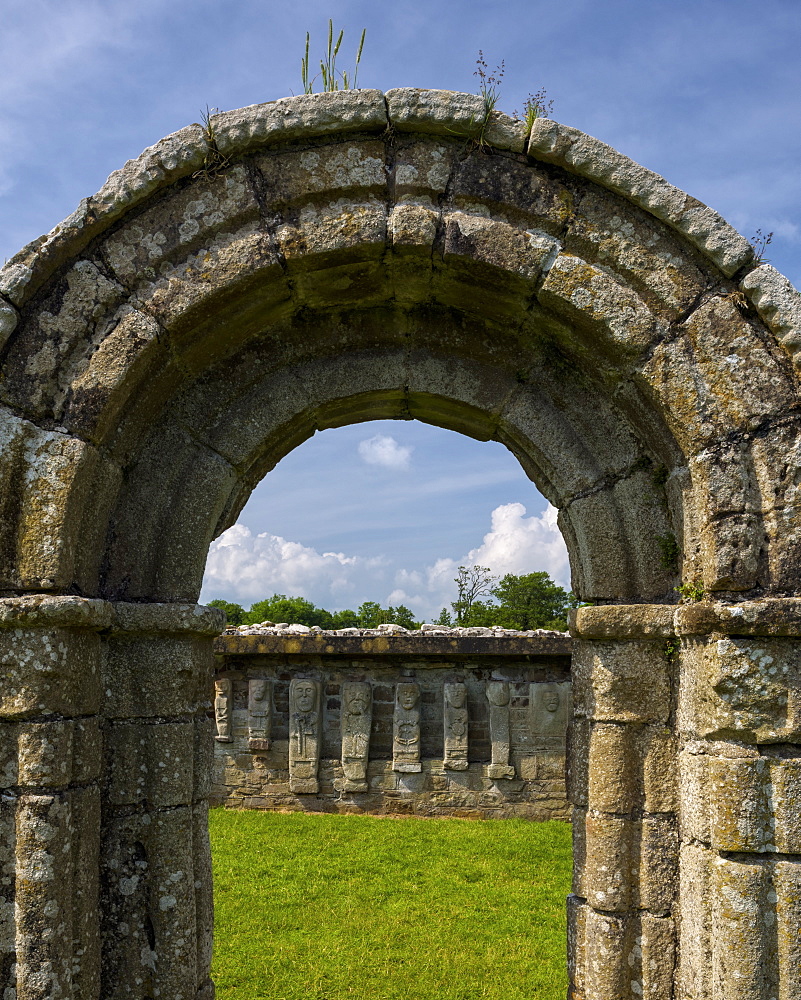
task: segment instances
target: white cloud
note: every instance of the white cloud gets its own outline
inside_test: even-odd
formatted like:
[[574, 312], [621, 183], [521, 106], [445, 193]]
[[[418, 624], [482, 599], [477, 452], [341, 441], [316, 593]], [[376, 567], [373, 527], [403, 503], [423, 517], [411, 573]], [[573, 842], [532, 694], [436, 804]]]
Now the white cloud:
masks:
[[440, 558], [426, 568], [425, 575], [415, 571], [399, 570], [395, 575], [396, 588], [391, 595], [393, 604], [404, 603], [419, 613], [435, 618], [440, 608], [449, 606], [456, 596], [455, 579], [459, 565], [489, 567], [493, 575], [502, 576], [509, 572], [518, 575], [545, 570], [560, 586], [570, 589], [570, 575], [567, 549], [557, 525], [557, 510], [550, 504], [541, 515], [526, 516], [526, 507], [521, 503], [510, 503], [496, 507], [491, 513], [491, 529], [484, 537], [481, 545], [471, 550], [460, 561], [447, 557]]
[[212, 543], [208, 557], [201, 601], [221, 597], [247, 606], [274, 593], [302, 596], [333, 611], [346, 606], [355, 608], [365, 600], [376, 600], [383, 604], [409, 606], [420, 619], [433, 620], [442, 607], [448, 607], [457, 594], [454, 580], [459, 565], [487, 565], [495, 576], [546, 570], [558, 584], [569, 588], [568, 554], [556, 524], [556, 510], [550, 506], [540, 515], [527, 515], [524, 504], [510, 503], [496, 507], [491, 514], [491, 525], [481, 544], [459, 559], [441, 557], [422, 569], [398, 568], [388, 589], [386, 579], [389, 562], [383, 557], [363, 557], [323, 551], [267, 533], [254, 534], [245, 524], [237, 523]]
[[378, 434], [370, 438], [362, 440], [358, 446], [358, 452], [361, 459], [367, 464], [378, 465], [397, 470], [407, 470], [410, 466], [410, 462], [413, 446], [402, 446], [391, 436]]
[[337, 552], [319, 552], [315, 549], [265, 532], [254, 536], [247, 525], [236, 523], [211, 544], [207, 561], [203, 592], [203, 600], [221, 596], [247, 605], [277, 593], [304, 597], [324, 606], [340, 606], [348, 601], [365, 572], [379, 577], [383, 560], [376, 558], [369, 559]]
[[482, 544], [469, 552], [466, 564], [489, 566], [495, 576], [510, 573], [519, 575], [544, 570], [560, 585], [570, 587], [570, 576], [567, 549], [557, 525], [557, 510], [550, 504], [541, 515], [526, 516], [526, 508], [522, 503], [514, 502], [494, 508], [491, 517], [491, 531], [484, 536]]

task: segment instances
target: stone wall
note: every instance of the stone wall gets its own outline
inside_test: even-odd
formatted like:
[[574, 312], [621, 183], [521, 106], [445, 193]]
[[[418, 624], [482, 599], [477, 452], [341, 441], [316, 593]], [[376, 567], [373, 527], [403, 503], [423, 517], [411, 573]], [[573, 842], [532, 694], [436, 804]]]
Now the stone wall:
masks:
[[559, 633], [495, 633], [490, 630], [440, 630], [435, 633], [351, 629], [339, 633], [270, 631], [232, 632], [216, 639], [215, 710], [217, 727], [212, 782], [212, 804], [252, 808], [468, 817], [569, 818], [565, 787], [565, 736], [570, 707], [570, 639]]

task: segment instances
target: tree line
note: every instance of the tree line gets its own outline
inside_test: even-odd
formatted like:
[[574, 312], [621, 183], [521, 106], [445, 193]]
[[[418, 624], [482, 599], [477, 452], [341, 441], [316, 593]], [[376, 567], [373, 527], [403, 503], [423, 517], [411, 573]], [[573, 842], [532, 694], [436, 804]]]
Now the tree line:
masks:
[[[460, 566], [454, 581], [457, 585], [458, 597], [448, 608], [443, 608], [435, 622], [444, 625], [499, 627], [523, 630], [542, 628], [563, 631], [567, 628], [567, 618], [569, 610], [580, 605], [573, 594], [560, 587], [543, 571], [523, 575], [507, 574], [500, 578], [493, 576], [486, 566]], [[209, 602], [210, 606], [222, 609], [226, 613], [228, 625], [254, 625], [264, 621], [293, 623], [330, 630], [352, 627], [374, 628], [382, 624], [394, 623], [408, 629], [415, 629], [420, 625], [409, 608], [403, 605], [382, 607], [379, 603], [371, 601], [363, 602], [356, 611], [349, 609], [332, 612], [316, 606], [304, 598], [276, 594], [252, 604], [249, 610], [236, 603], [218, 599]]]

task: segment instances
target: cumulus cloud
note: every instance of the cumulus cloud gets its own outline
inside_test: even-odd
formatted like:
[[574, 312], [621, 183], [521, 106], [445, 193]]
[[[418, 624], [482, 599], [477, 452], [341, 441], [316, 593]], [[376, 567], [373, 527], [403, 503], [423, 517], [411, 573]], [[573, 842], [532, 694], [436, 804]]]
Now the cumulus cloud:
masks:
[[395, 575], [394, 604], [402, 603], [427, 616], [435, 616], [440, 608], [449, 606], [456, 596], [455, 579], [459, 564], [488, 566], [494, 576], [502, 576], [509, 572], [518, 575], [544, 570], [560, 585], [569, 590], [570, 576], [567, 549], [557, 525], [557, 510], [550, 504], [541, 515], [527, 515], [525, 505], [516, 502], [499, 506], [492, 511], [490, 531], [484, 535], [482, 543], [458, 560], [444, 556], [428, 566], [423, 574], [414, 571], [400, 570]]
[[362, 440], [358, 446], [358, 452], [360, 457], [365, 463], [398, 470], [405, 470], [409, 468], [413, 446], [402, 446], [391, 436], [378, 434], [370, 438]]
[[212, 543], [207, 561], [203, 596], [205, 600], [221, 596], [247, 605], [276, 593], [305, 597], [316, 603], [338, 606], [347, 601], [365, 572], [379, 575], [383, 560], [376, 558], [369, 559], [337, 552], [319, 552], [313, 548], [266, 532], [254, 535], [246, 525], [237, 523]]
[[559, 585], [570, 587], [567, 551], [556, 523], [556, 510], [550, 506], [541, 514], [528, 515], [523, 503], [510, 503], [496, 507], [491, 513], [490, 528], [479, 545], [458, 559], [443, 556], [420, 568], [399, 567], [391, 574], [391, 564], [386, 558], [353, 556], [340, 552], [321, 552], [312, 547], [267, 533], [256, 534], [239, 522], [222, 534], [210, 547], [201, 601], [221, 597], [247, 606], [276, 592], [304, 597], [333, 611], [346, 606], [354, 609], [365, 600], [376, 600], [383, 604], [408, 606], [420, 620], [432, 620], [457, 597], [454, 580], [459, 565], [487, 565], [495, 576], [546, 570]]
[[466, 564], [489, 566], [496, 575], [511, 573], [519, 575], [540, 570], [546, 570], [554, 580], [562, 586], [570, 587], [570, 576], [567, 549], [557, 525], [557, 510], [550, 504], [541, 515], [526, 516], [526, 508], [522, 503], [514, 502], [494, 508], [491, 517], [491, 530], [484, 537], [482, 544], [469, 552]]

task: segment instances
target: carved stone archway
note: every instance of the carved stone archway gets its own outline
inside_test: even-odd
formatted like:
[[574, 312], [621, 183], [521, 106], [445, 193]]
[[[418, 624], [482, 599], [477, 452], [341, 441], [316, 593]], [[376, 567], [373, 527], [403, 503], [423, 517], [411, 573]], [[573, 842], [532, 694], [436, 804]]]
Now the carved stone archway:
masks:
[[[4, 680], [0, 701], [2, 868], [0, 986], [18, 999], [210, 998], [211, 897], [205, 804], [208, 767], [207, 690], [216, 614], [195, 605], [210, 540], [233, 522], [253, 487], [282, 456], [319, 429], [372, 418], [415, 418], [507, 445], [559, 512], [577, 590], [592, 606], [577, 614], [570, 789], [575, 808], [575, 887], [570, 902], [571, 990], [577, 999], [789, 1000], [801, 987], [801, 842], [801, 713], [798, 473], [800, 305], [797, 292], [712, 211], [597, 141], [545, 119], [532, 130], [497, 113], [478, 136], [479, 99], [441, 91], [362, 91], [288, 99], [215, 116], [210, 133], [193, 126], [165, 139], [117, 173], [70, 218], [1, 270], [0, 640]], [[681, 582], [701, 602], [675, 606]]]

